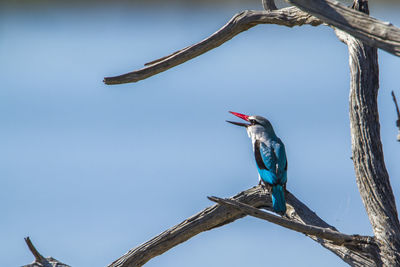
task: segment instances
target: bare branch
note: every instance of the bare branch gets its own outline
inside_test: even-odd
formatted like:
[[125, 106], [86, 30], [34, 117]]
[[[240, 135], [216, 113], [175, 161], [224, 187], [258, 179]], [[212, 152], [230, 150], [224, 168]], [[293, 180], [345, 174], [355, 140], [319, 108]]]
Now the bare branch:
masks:
[[350, 235], [344, 234], [333, 230], [329, 228], [325, 228], [311, 225], [304, 224], [286, 219], [286, 218], [271, 214], [248, 205], [241, 203], [237, 201], [228, 199], [224, 199], [212, 196], [207, 198], [222, 205], [226, 205], [231, 206], [237, 208], [241, 211], [247, 215], [253, 216], [270, 222], [295, 231], [308, 235], [313, 236], [327, 240], [331, 241], [337, 245], [342, 245], [346, 243], [351, 244], [356, 244], [363, 243], [368, 244], [373, 242], [373, 238], [368, 236]]
[[45, 259], [37, 250], [34, 246], [29, 237], [28, 237], [24, 238], [24, 239], [29, 249], [34, 256], [35, 257], [35, 261], [38, 262], [43, 262]]
[[400, 113], [398, 105], [394, 92], [392, 91], [391, 93], [393, 98], [393, 102], [394, 101], [397, 113], [397, 116], [398, 118], [396, 122], [396, 126], [399, 128], [399, 132], [397, 137], [397, 141], [399, 141], [400, 143]]
[[335, 1], [327, 0], [286, 0], [306, 11], [306, 13], [294, 7], [290, 7], [276, 10], [273, 0], [263, 0], [263, 4], [267, 11], [244, 11], [236, 15], [224, 26], [214, 34], [202, 41], [198, 43], [175, 52], [170, 55], [145, 64], [145, 68], [118, 76], [104, 78], [104, 82], [109, 85], [136, 82], [147, 78], [169, 69], [185, 62], [221, 45], [240, 33], [249, 29], [259, 24], [273, 24], [286, 26], [290, 27], [308, 24], [314, 26], [321, 25], [321, 20], [358, 38], [371, 46], [377, 47], [385, 50], [395, 55], [400, 56], [400, 29], [389, 23], [380, 21], [362, 13], [351, 9]]
[[22, 267], [71, 267], [51, 257], [46, 258], [41, 255], [37, 250], [31, 241], [29, 237], [25, 237], [27, 238], [24, 238], [27, 245], [29, 249], [34, 256], [35, 257], [35, 261], [31, 264], [25, 265]]
[[[340, 40], [347, 44], [349, 52], [350, 72], [351, 77], [350, 82], [350, 122], [352, 145], [352, 154], [356, 176], [356, 181], [379, 247], [380, 259], [379, 258], [380, 265], [389, 266], [399, 266], [400, 264], [400, 226], [394, 197], [390, 183], [389, 176], [385, 166], [380, 135], [380, 129], [377, 99], [379, 86], [379, 71], [377, 53], [377, 49], [369, 46], [350, 35], [340, 30], [334, 30]], [[366, 12], [367, 1], [363, 0], [356, 0], [352, 7], [361, 8]]]
[[339, 2], [330, 0], [287, 0], [287, 1], [305, 11], [319, 18], [324, 22], [337, 28], [342, 30], [359, 39], [370, 46], [377, 47], [397, 56], [400, 56], [400, 29], [387, 22], [380, 21], [365, 14], [347, 7]]
[[[179, 224], [165, 231], [152, 239], [129, 251], [124, 255], [108, 266], [112, 267], [126, 267], [141, 266], [154, 257], [160, 255], [179, 244], [202, 232], [225, 225], [245, 216], [245, 214], [236, 208], [228, 206], [222, 206], [217, 204], [207, 208], [191, 217]], [[371, 247], [375, 247], [371, 239], [371, 244], [360, 244], [353, 247], [340, 246], [326, 240], [312, 236], [311, 238], [340, 257], [346, 262], [354, 266], [375, 266], [374, 261], [375, 256]], [[303, 224], [336, 230], [336, 229], [325, 222], [306, 206], [289, 192], [286, 192], [287, 208], [287, 215], [290, 220]], [[269, 193], [260, 186], [258, 186], [239, 193], [230, 199], [258, 208], [265, 208], [272, 211], [271, 197]]]
[[147, 78], [183, 63], [221, 45], [240, 33], [249, 29], [259, 24], [273, 24], [291, 27], [304, 25], [306, 24], [314, 26], [320, 25], [321, 21], [295, 7], [289, 7], [278, 10], [264, 11], [244, 11], [234, 16], [229, 22], [216, 32], [209, 37], [198, 43], [180, 50], [170, 55], [154, 61], [147, 63], [145, 68], [132, 72], [118, 76], [104, 78], [104, 82], [109, 85], [136, 82]]

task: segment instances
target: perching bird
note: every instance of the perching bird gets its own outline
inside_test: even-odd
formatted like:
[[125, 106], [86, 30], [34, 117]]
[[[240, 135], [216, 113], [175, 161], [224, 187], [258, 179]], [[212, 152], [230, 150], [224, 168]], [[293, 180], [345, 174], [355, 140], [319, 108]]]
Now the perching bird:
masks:
[[248, 134], [252, 141], [255, 159], [259, 175], [260, 183], [262, 182], [272, 189], [272, 202], [274, 211], [282, 215], [286, 213], [286, 203], [284, 193], [284, 189], [286, 188], [287, 176], [287, 162], [285, 148], [284, 144], [276, 135], [270, 122], [262, 116], [250, 116], [230, 111], [230, 113], [240, 118], [249, 122], [250, 124], [228, 121], [227, 122], [240, 126], [246, 127]]

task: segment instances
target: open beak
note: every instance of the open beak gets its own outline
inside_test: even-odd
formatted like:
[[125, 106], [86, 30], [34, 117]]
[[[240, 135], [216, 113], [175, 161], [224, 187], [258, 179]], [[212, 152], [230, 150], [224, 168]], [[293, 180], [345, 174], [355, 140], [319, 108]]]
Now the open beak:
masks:
[[[248, 121], [249, 116], [247, 115], [242, 114], [230, 111], [228, 111], [232, 114], [246, 121]], [[226, 121], [228, 122], [238, 126], [247, 127], [251, 125], [252, 124], [240, 123], [241, 122]]]

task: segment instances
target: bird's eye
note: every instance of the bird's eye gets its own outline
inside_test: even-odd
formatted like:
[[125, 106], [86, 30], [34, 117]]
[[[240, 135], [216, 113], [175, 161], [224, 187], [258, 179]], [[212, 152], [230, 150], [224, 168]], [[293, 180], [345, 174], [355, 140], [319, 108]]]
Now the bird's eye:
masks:
[[249, 122], [253, 125], [258, 124], [258, 122], [256, 120], [252, 119], [250, 119]]

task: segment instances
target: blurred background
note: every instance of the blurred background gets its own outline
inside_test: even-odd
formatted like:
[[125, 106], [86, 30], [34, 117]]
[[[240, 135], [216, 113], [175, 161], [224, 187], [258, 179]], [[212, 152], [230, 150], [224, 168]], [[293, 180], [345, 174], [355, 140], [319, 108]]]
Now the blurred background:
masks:
[[[289, 162], [288, 189], [324, 219], [346, 233], [373, 234], [356, 186], [351, 158], [348, 110], [349, 78], [348, 55], [346, 46], [337, 40], [331, 28], [309, 26], [290, 28], [272, 25], [260, 25], [241, 34], [222, 46], [182, 65], [138, 83], [112, 86], [102, 84], [103, 77], [121, 74], [140, 68], [146, 63], [204, 39], [222, 26], [236, 13], [246, 9], [261, 9], [261, 1], [229, 0], [217, 1], [24, 1], [0, 1], [0, 126], [0, 212], [0, 266], [19, 266], [33, 262], [33, 257], [22, 239], [29, 235], [43, 256], [51, 256], [72, 266], [106, 266], [129, 250], [212, 204], [205, 196], [229, 197], [257, 184], [257, 173], [250, 142], [244, 130], [226, 123], [225, 119], [233, 119], [228, 110], [265, 116], [272, 122], [277, 133], [285, 143]], [[148, 262], [147, 266], [346, 266], [340, 259], [303, 235], [254, 218], [244, 218], [228, 225], [199, 235]], [[386, 162], [395, 195], [400, 199], [400, 144], [396, 142], [395, 110], [390, 93], [393, 89], [400, 99], [399, 58], [379, 51], [381, 87], [379, 97], [381, 130]], [[400, 2], [370, 1], [371, 16], [400, 25]]]

